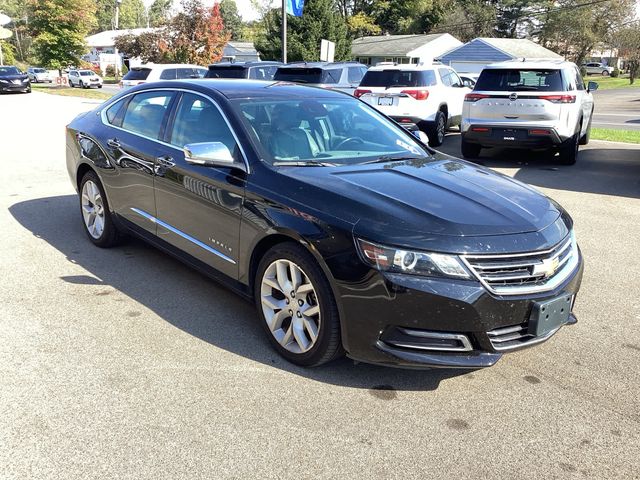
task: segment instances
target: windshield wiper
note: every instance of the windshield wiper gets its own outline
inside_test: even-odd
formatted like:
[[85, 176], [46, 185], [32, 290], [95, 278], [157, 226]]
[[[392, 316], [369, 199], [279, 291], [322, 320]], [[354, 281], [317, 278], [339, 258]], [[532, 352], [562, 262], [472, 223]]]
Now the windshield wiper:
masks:
[[371, 164], [378, 163], [382, 163], [399, 161], [422, 160], [427, 159], [430, 157], [422, 156], [392, 156], [384, 155], [372, 160], [360, 163], [358, 164], [361, 165]]
[[297, 160], [293, 161], [277, 161], [273, 163], [273, 166], [292, 166], [311, 167], [322, 166], [320, 167], [332, 166], [336, 166], [336, 164], [327, 162], [314, 161], [310, 160]]

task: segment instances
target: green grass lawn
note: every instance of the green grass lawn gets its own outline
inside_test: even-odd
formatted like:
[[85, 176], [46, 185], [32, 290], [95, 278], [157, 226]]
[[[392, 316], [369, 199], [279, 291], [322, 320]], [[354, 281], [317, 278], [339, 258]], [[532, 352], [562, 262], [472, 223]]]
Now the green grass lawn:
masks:
[[597, 128], [591, 128], [591, 139], [598, 140], [605, 140], [619, 142], [640, 144], [640, 131], [636, 130], [621, 130]]
[[53, 86], [32, 84], [32, 89], [35, 91], [64, 96], [72, 96], [92, 99], [103, 100], [110, 99], [113, 95], [102, 91], [98, 89], [89, 89], [73, 88], [65, 86]]
[[629, 84], [629, 77], [618, 77], [616, 78], [604, 76], [589, 76], [591, 77], [586, 77], [585, 81], [592, 81], [597, 82], [599, 86], [598, 89], [603, 90], [625, 88], [636, 88], [640, 87], [640, 79], [635, 79], [634, 84]]

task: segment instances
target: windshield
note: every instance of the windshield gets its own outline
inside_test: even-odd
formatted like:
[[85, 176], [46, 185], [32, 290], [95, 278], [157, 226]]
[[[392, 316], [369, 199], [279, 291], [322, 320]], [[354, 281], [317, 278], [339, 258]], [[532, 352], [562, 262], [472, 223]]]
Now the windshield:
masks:
[[371, 70], [366, 73], [360, 84], [361, 87], [384, 87], [388, 88], [397, 87], [420, 87], [436, 85], [435, 71], [431, 70], [418, 71], [412, 70], [388, 69], [386, 70]]
[[123, 80], [146, 80], [148, 76], [152, 69], [146, 68], [132, 68], [123, 78]]
[[208, 71], [205, 76], [207, 78], [246, 78], [247, 75], [246, 70], [243, 66], [213, 66], [209, 67]]
[[18, 75], [21, 73], [19, 69], [13, 66], [7, 66], [9, 67], [4, 66], [0, 66], [0, 76]]
[[35, 73], [45, 73], [46, 71], [45, 69], [41, 68], [34, 68], [33, 71]]
[[320, 162], [324, 164], [349, 165], [374, 161], [429, 157], [429, 153], [411, 135], [367, 105], [352, 98], [305, 99], [303, 100], [245, 99], [235, 100], [233, 104], [249, 131], [253, 133], [265, 161], [277, 165], [286, 162]]
[[87, 71], [81, 71], [79, 72], [81, 76], [92, 76], [94, 73], [95, 72]]
[[563, 91], [564, 89], [560, 70], [536, 69], [484, 69], [480, 75], [475, 86], [474, 90], [479, 91]]
[[284, 81], [298, 83], [325, 84], [332, 84], [339, 83], [342, 72], [341, 68], [326, 69], [318, 68], [308, 68], [304, 67], [296, 68], [286, 67], [288, 68], [279, 68], [275, 74], [274, 79], [276, 81]]

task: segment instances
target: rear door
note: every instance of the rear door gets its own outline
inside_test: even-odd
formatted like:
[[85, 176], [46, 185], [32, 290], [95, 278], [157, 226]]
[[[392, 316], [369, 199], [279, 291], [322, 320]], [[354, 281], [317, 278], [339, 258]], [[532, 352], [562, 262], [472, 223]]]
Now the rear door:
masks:
[[558, 121], [562, 112], [563, 97], [566, 93], [561, 70], [557, 69], [537, 69], [484, 69], [480, 76], [471, 96], [467, 101], [470, 105], [469, 112], [469, 121], [473, 124], [475, 119], [488, 120], [501, 124], [515, 125], [535, 123], [539, 125], [549, 124]]
[[154, 191], [154, 169], [157, 158], [165, 153], [166, 149], [160, 141], [164, 133], [168, 111], [175, 94], [166, 90], [152, 90], [139, 93], [121, 100], [106, 110], [103, 115], [103, 121], [106, 125], [101, 142], [107, 153], [113, 161], [115, 171], [103, 178], [108, 187], [107, 191], [114, 192], [109, 200], [112, 208], [119, 216], [137, 225], [147, 231], [156, 234], [156, 225], [154, 221], [156, 214]]

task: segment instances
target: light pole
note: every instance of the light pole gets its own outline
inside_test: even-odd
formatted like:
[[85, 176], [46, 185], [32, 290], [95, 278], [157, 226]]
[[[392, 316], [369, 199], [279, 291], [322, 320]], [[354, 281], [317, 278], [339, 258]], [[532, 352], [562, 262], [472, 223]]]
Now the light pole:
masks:
[[282, 62], [286, 64], [287, 62], [287, 19], [286, 0], [282, 0], [282, 30], [281, 34], [282, 48]]
[[[117, 31], [119, 27], [119, 11], [122, 0], [115, 0], [115, 14], [114, 29]], [[120, 64], [119, 53], [117, 48], [114, 44], [115, 67], [115, 79], [117, 83], [119, 75], [119, 62]]]

